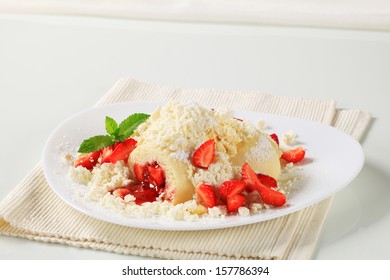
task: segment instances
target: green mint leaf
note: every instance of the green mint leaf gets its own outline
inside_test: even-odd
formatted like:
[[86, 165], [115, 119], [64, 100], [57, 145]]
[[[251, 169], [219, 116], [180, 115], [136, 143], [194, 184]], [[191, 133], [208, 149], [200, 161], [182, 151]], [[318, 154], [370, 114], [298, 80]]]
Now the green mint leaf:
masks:
[[101, 135], [95, 136], [83, 141], [80, 146], [78, 152], [81, 153], [90, 153], [115, 144], [117, 142], [121, 142], [125, 140], [131, 136], [136, 128], [150, 116], [147, 114], [139, 113], [135, 113], [127, 118], [118, 125], [116, 121], [112, 118], [106, 115], [105, 124], [106, 130], [109, 135]]
[[90, 153], [112, 145], [115, 143], [111, 136], [107, 135], [98, 135], [100, 136], [95, 136], [83, 141], [78, 151], [80, 153]]
[[108, 116], [106, 116], [105, 123], [105, 125], [107, 133], [115, 137], [117, 136], [118, 130], [118, 125], [116, 121], [112, 118]]
[[118, 131], [119, 137], [123, 137], [125, 139], [129, 138], [133, 133], [136, 128], [147, 119], [149, 118], [149, 114], [138, 113], [136, 113], [131, 115], [120, 123], [119, 126]]

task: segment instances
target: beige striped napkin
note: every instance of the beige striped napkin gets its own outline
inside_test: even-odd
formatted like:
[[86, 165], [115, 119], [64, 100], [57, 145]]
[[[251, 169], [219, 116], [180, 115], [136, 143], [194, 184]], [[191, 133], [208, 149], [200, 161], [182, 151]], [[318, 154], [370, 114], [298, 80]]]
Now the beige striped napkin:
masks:
[[[71, 208], [52, 192], [45, 179], [39, 163], [18, 186], [0, 203], [0, 234], [31, 239], [39, 241], [60, 243], [75, 246], [126, 254], [172, 259], [308, 259], [312, 257], [324, 221], [333, 198], [293, 214], [264, 222], [233, 228], [202, 231], [160, 231], [131, 228], [100, 221], [85, 215]], [[256, 111], [297, 117], [334, 125], [359, 139], [364, 132], [370, 119], [369, 114], [356, 110], [337, 110], [334, 101], [315, 100], [311, 99], [272, 96], [258, 92], [236, 92], [208, 89], [182, 89], [149, 84], [130, 79], [122, 79], [96, 105], [100, 106], [112, 103], [132, 101], [166, 101], [174, 99], [184, 102], [195, 101], [203, 105], [214, 106], [225, 105], [234, 109]]]

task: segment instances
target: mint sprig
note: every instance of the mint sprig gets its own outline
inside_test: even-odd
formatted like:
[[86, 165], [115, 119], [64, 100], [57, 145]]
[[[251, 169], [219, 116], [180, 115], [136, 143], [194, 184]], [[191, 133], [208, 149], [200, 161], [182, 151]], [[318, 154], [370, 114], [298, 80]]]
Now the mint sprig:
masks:
[[139, 125], [148, 119], [149, 115], [141, 113], [136, 113], [131, 115], [124, 120], [119, 124], [112, 118], [106, 115], [105, 122], [105, 127], [108, 135], [102, 135], [94, 136], [90, 138], [83, 141], [80, 146], [78, 150], [79, 153], [90, 153], [101, 149], [106, 147], [111, 146], [118, 142], [122, 142], [131, 136]]
[[118, 131], [118, 125], [116, 121], [112, 118], [108, 116], [106, 116], [105, 123], [105, 127], [108, 134], [112, 136], [116, 136]]
[[81, 153], [90, 153], [112, 145], [116, 143], [115, 142], [110, 135], [99, 135], [95, 136], [83, 141], [79, 148], [78, 152]]
[[143, 122], [149, 117], [149, 115], [141, 113], [136, 113], [131, 115], [120, 123], [118, 129], [118, 134], [125, 138], [126, 139], [130, 137], [138, 126]]

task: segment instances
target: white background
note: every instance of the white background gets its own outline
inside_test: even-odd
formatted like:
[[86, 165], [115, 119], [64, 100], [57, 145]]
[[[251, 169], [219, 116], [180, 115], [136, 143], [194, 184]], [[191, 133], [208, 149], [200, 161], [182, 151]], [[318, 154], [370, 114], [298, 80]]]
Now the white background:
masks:
[[[355, 108], [371, 112], [375, 120], [363, 144], [366, 156], [366, 163], [360, 175], [347, 187], [337, 194], [327, 220], [314, 259], [390, 259], [390, 164], [389, 160], [390, 84], [390, 33], [322, 29], [273, 27], [249, 25], [207, 24], [120, 20], [96, 18], [3, 15], [0, 19], [0, 198], [1, 200], [31, 169], [40, 159], [45, 141], [52, 130], [66, 118], [75, 113], [93, 106], [120, 77], [131, 77], [148, 82], [181, 87], [259, 90], [275, 95], [298, 96], [336, 100], [339, 108]], [[108, 253], [6, 237], [0, 237], [0, 259], [128, 259], [132, 257]]]

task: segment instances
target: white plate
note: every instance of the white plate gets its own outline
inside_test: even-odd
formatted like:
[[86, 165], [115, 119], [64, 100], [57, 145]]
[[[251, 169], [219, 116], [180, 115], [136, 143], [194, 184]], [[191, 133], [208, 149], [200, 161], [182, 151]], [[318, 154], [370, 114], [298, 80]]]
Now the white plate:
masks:
[[263, 221], [283, 216], [305, 208], [321, 201], [337, 192], [353, 180], [359, 174], [364, 162], [364, 155], [361, 145], [348, 135], [335, 128], [313, 122], [297, 119], [253, 112], [236, 112], [236, 116], [256, 123], [259, 119], [263, 119], [269, 126], [269, 133], [274, 132], [280, 135], [289, 130], [294, 131], [298, 136], [299, 145], [303, 145], [307, 152], [307, 160], [302, 166], [302, 171], [304, 178], [299, 181], [299, 187], [289, 194], [286, 206], [279, 208], [273, 208], [251, 216], [230, 216], [223, 219], [199, 219], [199, 221], [169, 221], [165, 218], [128, 218], [100, 207], [95, 203], [76, 199], [75, 190], [83, 187], [70, 181], [67, 176], [69, 167], [62, 159], [63, 152], [75, 152], [82, 141], [92, 136], [105, 133], [104, 122], [105, 116], [110, 116], [117, 120], [121, 120], [135, 112], [152, 113], [156, 108], [158, 103], [120, 103], [91, 109], [75, 115], [65, 121], [56, 128], [49, 138], [45, 146], [43, 158], [43, 167], [46, 178], [53, 191], [67, 203], [82, 212], [97, 219], [117, 224], [140, 228], [164, 230], [200, 230], [222, 228], [244, 225]]

